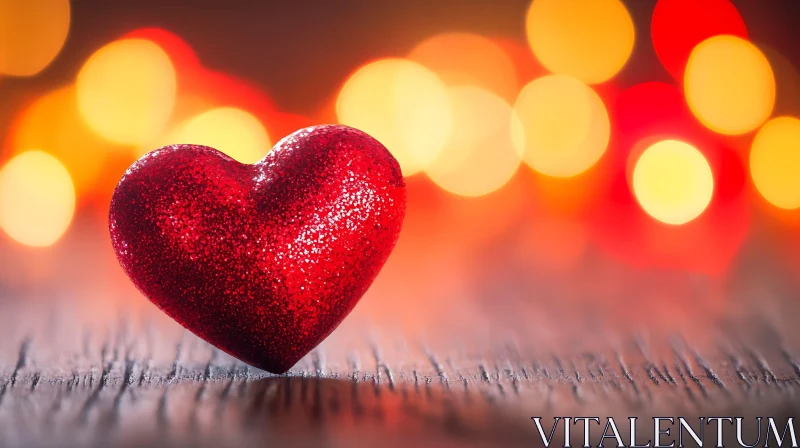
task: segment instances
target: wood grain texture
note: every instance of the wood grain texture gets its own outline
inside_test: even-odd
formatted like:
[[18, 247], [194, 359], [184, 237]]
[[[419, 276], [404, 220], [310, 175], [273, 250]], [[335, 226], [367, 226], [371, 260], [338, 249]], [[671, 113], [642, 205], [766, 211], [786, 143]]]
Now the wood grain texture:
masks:
[[296, 446], [537, 446], [538, 438], [530, 416], [614, 416], [625, 420], [628, 416], [797, 415], [800, 389], [800, 354], [784, 339], [757, 339], [744, 332], [723, 333], [710, 344], [689, 342], [678, 333], [662, 338], [649, 333], [585, 342], [538, 344], [533, 340], [504, 336], [483, 344], [468, 341], [467, 333], [460, 333], [461, 344], [407, 335], [392, 335], [363, 325], [358, 315], [284, 376], [275, 376], [251, 368], [222, 353], [158, 315], [147, 313], [145, 319], [124, 315], [97, 326], [64, 307], [8, 306], [0, 320], [5, 335], [0, 351], [0, 446], [262, 446], [266, 443]]

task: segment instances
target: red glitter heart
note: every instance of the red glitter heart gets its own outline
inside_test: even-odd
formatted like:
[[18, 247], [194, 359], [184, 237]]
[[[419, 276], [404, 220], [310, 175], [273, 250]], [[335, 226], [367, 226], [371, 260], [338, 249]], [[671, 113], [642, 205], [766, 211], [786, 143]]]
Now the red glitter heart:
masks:
[[174, 145], [155, 150], [134, 163], [120, 180], [111, 202], [109, 224], [113, 245], [121, 265], [139, 290], [174, 320], [218, 348], [254, 366], [275, 373], [284, 373], [332, 332], [350, 312], [374, 280], [397, 241], [405, 211], [406, 191], [399, 164], [378, 141], [358, 130], [342, 126], [328, 125], [302, 129], [280, 141], [264, 159], [252, 165], [242, 164], [212, 148], [193, 145]]

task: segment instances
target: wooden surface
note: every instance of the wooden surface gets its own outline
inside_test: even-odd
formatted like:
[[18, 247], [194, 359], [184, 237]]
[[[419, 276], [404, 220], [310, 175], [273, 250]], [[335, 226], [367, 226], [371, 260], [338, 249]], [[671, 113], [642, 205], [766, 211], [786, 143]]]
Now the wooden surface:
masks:
[[796, 415], [800, 390], [800, 352], [778, 333], [781, 327], [765, 324], [758, 339], [737, 324], [706, 342], [690, 343], [678, 332], [663, 338], [644, 333], [628, 338], [594, 338], [589, 327], [576, 341], [534, 340], [498, 334], [497, 340], [480, 333], [474, 341], [466, 331], [440, 345], [446, 339], [393, 335], [366, 324], [358, 314], [285, 376], [275, 376], [260, 372], [224, 355], [155, 313], [145, 312], [143, 318], [122, 314], [100, 326], [87, 322], [82, 312], [55, 306], [21, 304], [6, 306], [1, 321], [5, 333], [0, 354], [0, 446], [263, 446], [270, 442], [282, 446], [537, 446], [538, 439], [530, 416], [626, 416]]

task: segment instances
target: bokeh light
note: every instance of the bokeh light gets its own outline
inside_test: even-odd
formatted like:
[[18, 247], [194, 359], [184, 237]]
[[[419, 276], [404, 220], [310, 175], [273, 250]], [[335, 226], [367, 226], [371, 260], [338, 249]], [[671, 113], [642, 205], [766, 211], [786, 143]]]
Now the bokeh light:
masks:
[[557, 177], [570, 177], [581, 173], [595, 164], [603, 154], [608, 144], [610, 133], [610, 126], [608, 114], [602, 99], [588, 86], [574, 78], [558, 75], [551, 75], [534, 80], [523, 88], [516, 101], [515, 108], [524, 128], [525, 142], [524, 160], [538, 172]]
[[695, 47], [688, 60], [684, 79], [684, 91], [690, 108], [695, 116], [708, 128], [721, 134], [736, 135], [746, 133], [755, 129], [768, 119], [774, 106], [776, 92], [774, 76], [768, 60], [758, 48], [748, 41], [732, 35], [721, 35], [707, 39]]
[[75, 192], [69, 172], [54, 156], [38, 150], [31, 150], [15, 156], [0, 171], [0, 227], [12, 238], [25, 245], [39, 247], [49, 246], [56, 242], [68, 228], [74, 212], [75, 204]]
[[336, 110], [339, 122], [365, 131], [383, 143], [399, 162], [405, 177], [414, 174], [422, 170], [434, 160], [447, 142], [452, 130], [453, 114], [446, 85], [434, 72], [418, 63], [401, 59], [384, 59], [366, 65], [353, 74], [341, 89], [336, 106]]
[[534, 0], [527, 13], [526, 26], [528, 41], [537, 59], [552, 73], [573, 76], [589, 84], [604, 82], [619, 72], [628, 60], [633, 49], [635, 34], [632, 18], [623, 3], [618, 0]]
[[735, 6], [728, 0], [658, 0], [652, 16], [651, 31], [653, 45], [658, 58], [670, 74], [677, 79], [682, 80], [687, 61], [694, 47], [710, 37], [723, 34], [736, 36], [747, 39], [748, 35], [744, 21]]
[[242, 163], [252, 164], [264, 157], [271, 148], [272, 144], [266, 129], [258, 119], [247, 111], [230, 107], [221, 107], [204, 112], [189, 119], [180, 125], [165, 144], [194, 144], [212, 147], [224, 153]]
[[495, 191], [506, 183], [518, 168], [524, 143], [524, 136], [520, 122], [510, 105], [499, 96], [487, 90], [476, 87], [464, 86], [451, 88], [450, 98], [454, 113], [453, 130], [452, 136], [436, 160], [426, 168], [426, 172], [437, 185], [450, 192], [465, 196], [480, 196]]
[[711, 169], [708, 162], [701, 152], [689, 144], [675, 140], [665, 140], [654, 144], [645, 150], [637, 161], [633, 175], [633, 190], [639, 203], [646, 212], [660, 221], [670, 224], [684, 224], [698, 217], [708, 206], [712, 198], [714, 183]]
[[38, 99], [22, 111], [12, 126], [6, 149], [8, 154], [15, 155], [33, 148], [38, 148], [54, 156], [66, 166], [73, 180], [79, 199], [84, 199], [92, 194], [107, 158], [107, 153], [120, 149], [104, 141], [89, 129], [80, 115], [77, 104], [77, 96], [74, 86], [66, 86], [48, 93]]
[[671, 84], [660, 82], [644, 82], [632, 86], [621, 93], [615, 102], [611, 114], [616, 129], [615, 142], [614, 163], [624, 166], [626, 178], [631, 182], [635, 165], [643, 152], [651, 145], [662, 140], [676, 139], [706, 148], [710, 147], [707, 136], [716, 136], [710, 131], [704, 128], [692, 115], [679, 88]]
[[67, 37], [70, 24], [70, 6], [68, 0], [0, 0], [0, 70], [0, 74], [19, 76], [30, 76], [38, 73], [48, 66], [61, 50]]
[[633, 175], [628, 176], [624, 165], [616, 167], [607, 188], [603, 190], [601, 205], [595, 208], [590, 217], [592, 239], [604, 253], [634, 267], [647, 270], [657, 268], [701, 273], [715, 277], [723, 276], [730, 268], [748, 235], [750, 224], [750, 205], [744, 192], [745, 179], [739, 173], [745, 173], [743, 163], [735, 152], [724, 148], [706, 147], [706, 141], [701, 145], [689, 140], [680, 141], [691, 141], [691, 145], [702, 151], [711, 168], [714, 178], [712, 199], [707, 208], [694, 219], [681, 225], [670, 224], [655, 218], [643, 209], [633, 190]]
[[177, 89], [175, 68], [166, 52], [153, 42], [142, 39], [122, 39], [102, 47], [91, 56], [80, 70], [77, 80], [78, 103], [80, 111], [90, 127], [100, 135], [114, 142], [135, 145], [146, 144], [157, 136], [167, 124], [174, 107]]
[[750, 156], [750, 169], [752, 178], [758, 192], [770, 203], [783, 209], [795, 209], [800, 208], [800, 119], [788, 116], [781, 116], [768, 121], [758, 132], [752, 144]]
[[444, 33], [432, 37], [422, 42], [411, 51], [408, 58], [435, 71], [445, 83], [452, 86], [473, 85], [492, 91], [509, 101], [513, 99], [518, 90], [518, 82], [513, 61], [500, 45], [485, 37], [469, 33]]
[[[735, 258], [748, 234], [749, 222], [749, 205], [745, 191], [747, 172], [743, 158], [729, 144], [728, 139], [705, 128], [691, 113], [680, 88], [670, 83], [658, 82], [645, 82], [631, 86], [618, 95], [610, 112], [615, 132], [611, 152], [602, 160], [610, 169], [608, 183], [600, 186], [598, 205], [590, 212], [591, 232], [594, 241], [606, 254], [622, 260], [629, 265], [645, 269], [662, 268], [699, 272], [716, 277], [725, 273]], [[702, 153], [713, 174], [713, 194], [707, 208], [694, 219], [681, 225], [669, 224], [655, 218], [644, 209], [633, 188], [636, 166], [643, 153], [651, 146], [665, 140], [676, 140], [689, 144]]]

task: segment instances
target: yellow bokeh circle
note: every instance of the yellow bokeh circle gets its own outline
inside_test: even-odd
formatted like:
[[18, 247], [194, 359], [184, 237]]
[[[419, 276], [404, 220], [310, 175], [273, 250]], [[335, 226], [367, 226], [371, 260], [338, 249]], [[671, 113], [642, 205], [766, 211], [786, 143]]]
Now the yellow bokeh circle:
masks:
[[610, 123], [608, 113], [602, 99], [589, 86], [574, 78], [558, 75], [549, 75], [532, 81], [522, 89], [515, 103], [515, 109], [524, 129], [525, 141], [524, 159], [527, 164], [540, 173], [556, 177], [570, 177], [580, 174], [595, 164], [606, 150], [610, 135]]
[[635, 31], [632, 19], [624, 4], [619, 0], [533, 0], [527, 14], [526, 27], [528, 42], [535, 56], [550, 72], [574, 77], [591, 84], [603, 82], [609, 79], [619, 72], [628, 60], [633, 50]]
[[31, 150], [22, 153], [9, 160], [0, 170], [0, 227], [13, 239], [28, 246], [43, 247], [51, 245], [61, 237], [68, 227], [72, 219], [75, 207], [75, 192], [69, 172], [56, 158], [45, 152], [37, 150]]
[[750, 156], [750, 166], [751, 176], [758, 192], [770, 203], [777, 207], [784, 209], [795, 209], [800, 208], [800, 119], [788, 116], [781, 116], [768, 121], [758, 132], [752, 144]]
[[772, 112], [776, 95], [775, 78], [768, 59], [757, 47], [748, 41], [732, 35], [718, 35], [703, 41], [694, 48], [688, 60], [684, 77], [684, 92], [692, 113], [708, 128], [721, 134], [734, 135], [746, 133], [755, 129], [767, 120]]
[[89, 126], [102, 137], [121, 144], [139, 145], [151, 142], [163, 129], [171, 116], [176, 100], [176, 75], [174, 67], [167, 53], [152, 41], [140, 39], [123, 39], [111, 43], [99, 49], [88, 59], [79, 72], [76, 84], [79, 110]]
[[66, 40], [70, 24], [70, 6], [68, 0], [0, 0], [0, 73], [15, 76], [30, 76], [38, 73], [48, 66], [60, 51]]
[[384, 59], [366, 65], [353, 74], [342, 88], [337, 99], [336, 112], [340, 123], [360, 129], [376, 138], [389, 150], [398, 161], [406, 177], [422, 170], [434, 160], [447, 142], [452, 129], [453, 115], [446, 85], [434, 72], [418, 63], [402, 59]]
[[168, 144], [192, 144], [208, 146], [216, 149], [242, 163], [252, 164], [264, 157], [269, 151], [272, 145], [267, 131], [263, 124], [253, 115], [246, 111], [231, 107], [222, 107], [207, 111], [188, 119], [179, 126], [169, 139]]
[[500, 188], [510, 179], [520, 164], [520, 154], [524, 144], [524, 137], [520, 122], [510, 105], [497, 94], [481, 88], [468, 86], [451, 88], [450, 96], [454, 111], [454, 133], [436, 160], [427, 167], [426, 172], [433, 181], [442, 188], [458, 195], [475, 197], [487, 194]]
[[708, 162], [701, 152], [689, 144], [675, 140], [662, 140], [648, 147], [640, 156], [635, 165], [633, 175], [633, 191], [639, 204], [649, 215], [662, 222], [675, 225], [684, 224], [698, 217], [708, 206], [713, 195], [714, 183], [712, 172]]

